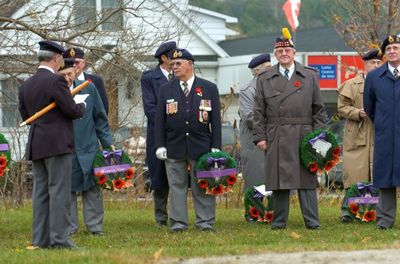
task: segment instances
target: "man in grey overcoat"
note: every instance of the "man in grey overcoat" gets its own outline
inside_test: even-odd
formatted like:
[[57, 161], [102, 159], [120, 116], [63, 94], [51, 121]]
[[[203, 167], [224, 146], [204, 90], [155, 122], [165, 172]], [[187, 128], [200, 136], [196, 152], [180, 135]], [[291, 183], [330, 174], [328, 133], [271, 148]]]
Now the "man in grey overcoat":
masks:
[[364, 94], [364, 108], [374, 125], [375, 131], [374, 143], [373, 174], [373, 184], [375, 188], [379, 188], [380, 194], [377, 209], [377, 229], [386, 229], [390, 228], [394, 225], [397, 208], [397, 202], [396, 187], [400, 187], [400, 119], [400, 104], [398, 103], [400, 100], [400, 34], [396, 35], [390, 35], [383, 41], [381, 51], [387, 56], [387, 62], [380, 67], [368, 73], [365, 81]]
[[[102, 224], [104, 213], [102, 196], [100, 188], [95, 182], [92, 175], [93, 165], [93, 161], [100, 146], [99, 140], [103, 148], [110, 147], [115, 148], [112, 145], [112, 137], [108, 123], [108, 118], [101, 98], [94, 84], [90, 83], [88, 87], [78, 93], [78, 95], [88, 95], [86, 101], [86, 110], [82, 118], [73, 121], [75, 145], [75, 151], [73, 155], [72, 162], [71, 207], [71, 216], [72, 228], [71, 233], [77, 232], [79, 224], [78, 217], [77, 192], [82, 194], [83, 214], [84, 221], [87, 229], [91, 234], [98, 236], [103, 236]], [[79, 80], [75, 80], [72, 86], [77, 86], [84, 81]]]
[[[256, 147], [253, 141], [253, 116], [254, 98], [256, 86], [256, 81], [259, 74], [271, 68], [270, 55], [266, 53], [255, 57], [250, 61], [248, 65], [254, 78], [250, 82], [240, 89], [239, 98], [240, 131], [241, 154], [242, 168], [242, 173], [244, 181], [244, 190], [246, 190], [250, 187], [261, 184], [264, 184], [265, 180], [264, 164], [265, 164], [264, 152]], [[250, 222], [254, 219], [246, 216], [246, 221]]]
[[326, 119], [326, 113], [321, 98], [316, 70], [304, 66], [294, 60], [296, 50], [291, 39], [283, 37], [276, 40], [274, 53], [279, 63], [258, 77], [254, 106], [254, 140], [260, 150], [265, 151], [266, 162], [265, 171], [266, 189], [273, 191], [273, 202], [274, 217], [271, 228], [276, 229], [286, 228], [289, 211], [289, 198], [290, 190], [298, 190], [301, 209], [306, 227], [310, 229], [319, 229], [320, 224], [319, 219], [316, 186], [317, 188], [317, 177], [309, 172], [300, 164], [299, 149], [300, 143], [303, 137], [314, 129], [323, 127]]

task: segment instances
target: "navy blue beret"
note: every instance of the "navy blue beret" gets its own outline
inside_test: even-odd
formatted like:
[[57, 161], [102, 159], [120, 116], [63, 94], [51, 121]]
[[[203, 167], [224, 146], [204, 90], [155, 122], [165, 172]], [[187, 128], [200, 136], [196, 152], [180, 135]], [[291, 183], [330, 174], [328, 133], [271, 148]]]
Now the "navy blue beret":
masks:
[[176, 42], [174, 41], [169, 41], [161, 44], [158, 49], [157, 49], [155, 54], [154, 57], [157, 58], [161, 57], [161, 55], [166, 54], [168, 54], [170, 50], [175, 49], [176, 49]]
[[249, 62], [248, 67], [248, 68], [252, 69], [266, 62], [270, 62], [270, 54], [266, 53], [262, 54], [261, 54], [255, 57]]
[[398, 35], [391, 35], [387, 36], [382, 43], [381, 48], [381, 52], [384, 53], [385, 53], [386, 47], [391, 44], [398, 43], [400, 43], [400, 34]]
[[63, 55], [64, 58], [77, 58], [84, 59], [84, 51], [82, 49], [78, 48], [70, 48], [66, 50]]
[[179, 49], [174, 49], [169, 52], [168, 56], [170, 60], [179, 59], [191, 60], [194, 61], [193, 55], [188, 51], [185, 49], [181, 49], [177, 48]]
[[382, 60], [382, 58], [383, 54], [380, 51], [380, 49], [373, 49], [362, 56], [362, 59], [365, 61], [371, 60], [375, 59]]
[[59, 54], [63, 54], [64, 50], [64, 48], [62, 46], [55, 42], [48, 40], [43, 40], [39, 42], [40, 50], [49, 51], [54, 52]]

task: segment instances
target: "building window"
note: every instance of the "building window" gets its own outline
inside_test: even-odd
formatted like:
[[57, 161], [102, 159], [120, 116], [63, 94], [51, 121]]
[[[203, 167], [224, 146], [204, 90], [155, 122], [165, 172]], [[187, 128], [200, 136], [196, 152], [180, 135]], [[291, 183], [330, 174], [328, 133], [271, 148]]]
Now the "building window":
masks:
[[14, 127], [18, 125], [21, 120], [20, 115], [18, 109], [18, 89], [20, 82], [13, 78], [9, 78], [1, 81], [1, 97], [2, 127]]
[[[75, 25], [80, 29], [88, 29], [92, 27], [97, 23], [100, 18], [104, 19], [112, 13], [117, 12], [103, 22], [101, 26], [103, 30], [109, 31], [120, 30], [123, 28], [123, 11], [118, 11], [123, 5], [123, 0], [75, 0]], [[102, 14], [98, 16], [97, 14]]]

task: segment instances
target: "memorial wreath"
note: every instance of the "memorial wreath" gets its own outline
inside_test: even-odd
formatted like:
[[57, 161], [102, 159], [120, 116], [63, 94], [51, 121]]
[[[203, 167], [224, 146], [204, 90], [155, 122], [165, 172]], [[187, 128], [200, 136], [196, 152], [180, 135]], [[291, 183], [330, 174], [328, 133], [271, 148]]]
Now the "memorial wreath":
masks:
[[379, 201], [379, 193], [378, 189], [374, 188], [370, 182], [359, 182], [352, 185], [347, 189], [346, 194], [344, 198], [344, 202], [342, 206], [342, 210], [346, 210], [353, 219], [359, 220], [363, 222], [370, 222], [376, 220], [376, 206]]
[[231, 191], [231, 187], [236, 183], [237, 179], [237, 163], [228, 153], [221, 151], [216, 152], [212, 152], [202, 155], [197, 162], [196, 167], [196, 177], [200, 188], [205, 190], [205, 193], [209, 195], [220, 195]]
[[97, 152], [93, 164], [93, 176], [96, 183], [102, 188], [108, 190], [116, 191], [127, 188], [133, 186], [132, 181], [134, 177], [135, 170], [129, 157], [125, 152], [121, 150], [117, 150], [113, 151], [109, 148]]
[[0, 133], [0, 177], [2, 177], [6, 171], [10, 170], [9, 169], [8, 167], [11, 159], [11, 153], [8, 142], [2, 133]]
[[324, 172], [327, 173], [333, 168], [340, 162], [340, 157], [341, 149], [334, 134], [328, 130], [316, 129], [306, 135], [303, 139], [300, 144], [300, 159], [303, 166], [308, 170], [313, 173], [320, 175]]
[[[266, 185], [261, 185], [255, 186], [250, 187], [246, 190], [244, 195], [245, 213], [245, 219], [251, 219], [258, 222], [265, 223], [271, 223], [274, 216], [272, 208], [272, 192], [265, 192], [265, 186]], [[262, 187], [264, 191], [261, 191]]]

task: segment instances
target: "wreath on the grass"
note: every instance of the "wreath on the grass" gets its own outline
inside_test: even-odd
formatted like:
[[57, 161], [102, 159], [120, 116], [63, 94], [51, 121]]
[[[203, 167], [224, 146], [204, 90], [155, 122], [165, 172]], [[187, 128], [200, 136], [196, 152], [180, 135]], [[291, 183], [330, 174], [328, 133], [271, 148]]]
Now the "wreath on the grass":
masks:
[[108, 148], [97, 152], [93, 164], [93, 176], [96, 183], [102, 188], [107, 190], [116, 191], [133, 186], [132, 181], [134, 177], [135, 170], [129, 157], [124, 151], [118, 150], [112, 151], [111, 148]]
[[[271, 223], [273, 219], [274, 215], [272, 208], [272, 202], [271, 191], [268, 194], [258, 191], [260, 187], [264, 186], [263, 185], [250, 187], [245, 191], [244, 197], [245, 211], [245, 215], [246, 219], [250, 218], [257, 222], [266, 223]], [[266, 203], [265, 205], [264, 201], [265, 196]], [[265, 184], [264, 187], [265, 190]]]
[[323, 172], [328, 173], [333, 168], [340, 162], [340, 157], [341, 149], [334, 134], [328, 130], [316, 129], [305, 136], [301, 142], [300, 147], [300, 159], [302, 164], [306, 169], [312, 173], [315, 173], [320, 176]]
[[9, 169], [8, 165], [9, 165], [11, 158], [11, 153], [8, 142], [2, 133], [0, 133], [0, 177], [2, 177], [6, 171], [10, 170]]
[[237, 163], [228, 153], [221, 151], [216, 152], [212, 152], [202, 155], [197, 162], [196, 167], [196, 177], [200, 188], [205, 190], [205, 193], [211, 195], [220, 195], [231, 191], [232, 185], [236, 184], [237, 178]]
[[373, 187], [372, 183], [368, 182], [359, 182], [352, 185], [347, 189], [346, 194], [344, 198], [344, 202], [342, 206], [342, 210], [348, 211], [350, 216], [354, 219], [359, 220], [363, 222], [370, 222], [376, 220], [376, 206], [379, 201], [379, 190]]

